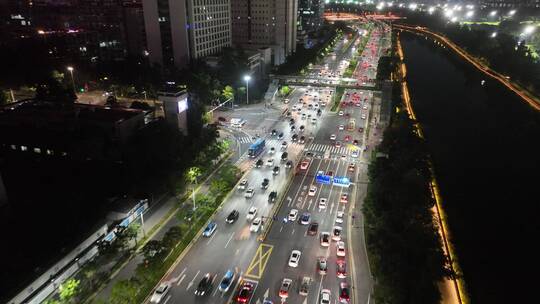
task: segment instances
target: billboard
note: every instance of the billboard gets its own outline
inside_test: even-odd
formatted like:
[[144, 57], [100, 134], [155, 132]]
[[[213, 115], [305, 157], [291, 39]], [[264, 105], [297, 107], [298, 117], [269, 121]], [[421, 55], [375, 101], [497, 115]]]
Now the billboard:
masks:
[[188, 104], [187, 95], [185, 97], [177, 102], [178, 108], [178, 114], [185, 112], [188, 108]]

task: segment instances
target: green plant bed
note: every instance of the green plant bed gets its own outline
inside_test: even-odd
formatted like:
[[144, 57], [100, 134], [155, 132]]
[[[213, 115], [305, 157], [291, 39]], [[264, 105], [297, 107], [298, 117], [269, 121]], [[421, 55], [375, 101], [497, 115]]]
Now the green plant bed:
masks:
[[340, 87], [336, 89], [334, 103], [331, 109], [332, 113], [333, 112], [337, 111], [340, 105], [341, 99], [344, 93], [345, 89], [345, 88]]

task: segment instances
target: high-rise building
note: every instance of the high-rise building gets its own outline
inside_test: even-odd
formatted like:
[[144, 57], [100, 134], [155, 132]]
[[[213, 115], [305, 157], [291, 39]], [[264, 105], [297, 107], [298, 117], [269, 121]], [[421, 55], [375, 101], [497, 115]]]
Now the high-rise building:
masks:
[[540, 0], [485, 0], [481, 1], [484, 6], [492, 8], [510, 9], [519, 8], [540, 8]]
[[233, 44], [252, 49], [257, 49], [263, 47], [268, 47], [272, 49], [272, 64], [277, 65], [282, 64], [287, 56], [296, 51], [297, 10], [298, 4], [298, 0], [231, 0]]
[[302, 30], [306, 31], [308, 33], [313, 32], [317, 30], [321, 27], [323, 23], [324, 5], [324, 0], [298, 0], [298, 20]]
[[185, 67], [192, 60], [219, 53], [222, 49], [231, 45], [230, 0], [143, 0], [143, 5], [147, 44], [150, 61], [154, 64], [158, 64], [164, 67], [173, 65], [179, 68]]

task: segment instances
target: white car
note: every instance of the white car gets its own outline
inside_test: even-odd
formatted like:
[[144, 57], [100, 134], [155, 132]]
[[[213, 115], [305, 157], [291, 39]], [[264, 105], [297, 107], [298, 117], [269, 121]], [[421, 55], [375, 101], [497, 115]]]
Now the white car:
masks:
[[359, 156], [358, 150], [354, 150], [353, 152], [352, 150], [351, 157], [356, 158]]
[[320, 295], [320, 299], [319, 304], [330, 304], [331, 295], [331, 291], [328, 289], [322, 289]]
[[363, 107], [363, 109], [368, 109], [368, 108], [367, 104], [364, 104]]
[[268, 159], [266, 162], [266, 166], [269, 167], [273, 166], [274, 164], [274, 159], [272, 158]]
[[257, 208], [255, 207], [251, 207], [248, 212], [246, 216], [246, 218], [249, 222], [250, 221], [254, 219], [256, 214], [257, 214]]
[[247, 179], [243, 179], [240, 183], [238, 187], [238, 189], [245, 190], [248, 185], [248, 181]]
[[344, 129], [344, 125], [339, 125], [338, 130], [343, 131]]
[[271, 147], [268, 153], [271, 155], [275, 153], [275, 148], [273, 147]]
[[165, 297], [168, 293], [171, 287], [169, 283], [163, 283], [158, 286], [158, 287], [154, 292], [151, 298], [150, 302], [153, 303], [160, 303]]
[[247, 198], [252, 198], [254, 195], [254, 189], [252, 188], [248, 188], [244, 195], [246, 199]]
[[327, 199], [325, 198], [320, 198], [318, 206], [319, 210], [322, 210], [327, 208]]
[[293, 250], [291, 253], [288, 264], [291, 267], [297, 267], [300, 259], [301, 253], [301, 251], [297, 250]]
[[250, 229], [251, 232], [258, 232], [261, 226], [262, 222], [261, 218], [260, 217], [256, 217], [251, 224]]
[[296, 209], [291, 209], [288, 215], [288, 220], [291, 221], [295, 221], [297, 219], [298, 213], [299, 211]]
[[366, 119], [366, 115], [364, 114], [362, 114], [361, 117], [361, 119]]
[[343, 241], [339, 241], [337, 244], [336, 251], [337, 249], [337, 256], [340, 257], [344, 257], [346, 255], [345, 250], [345, 243]]
[[317, 187], [312, 185], [309, 190], [308, 195], [309, 196], [315, 196], [317, 189]]
[[343, 211], [339, 211], [337, 212], [336, 223], [342, 224], [340, 223], [343, 223], [344, 213]]
[[286, 149], [288, 145], [286, 141], [283, 141], [281, 145], [281, 150], [286, 150]]
[[331, 134], [330, 139], [331, 140], [336, 140], [336, 138], [337, 138], [335, 134]]
[[343, 116], [344, 114], [344, 112], [343, 111], [339, 111], [338, 114], [339, 116]]
[[317, 124], [317, 119], [316, 118], [312, 118], [311, 123], [313, 124]]

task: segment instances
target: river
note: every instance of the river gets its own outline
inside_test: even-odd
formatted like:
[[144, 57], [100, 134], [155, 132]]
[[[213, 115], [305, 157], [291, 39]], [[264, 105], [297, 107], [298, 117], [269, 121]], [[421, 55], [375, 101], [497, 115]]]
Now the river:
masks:
[[539, 254], [535, 248], [540, 238], [539, 212], [540, 208], [540, 113], [533, 110], [514, 94], [469, 65], [447, 50], [426, 39], [403, 33], [401, 37], [407, 68], [407, 79], [414, 109], [424, 131], [442, 193], [444, 208], [448, 214], [451, 233], [465, 278], [472, 303], [529, 303], [537, 289], [538, 259]]

